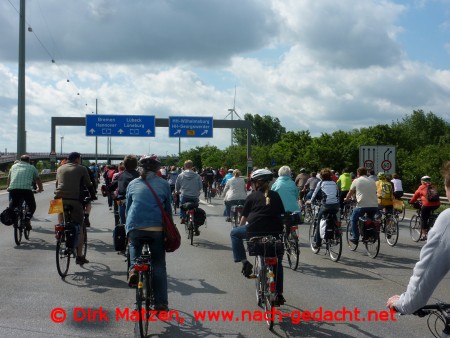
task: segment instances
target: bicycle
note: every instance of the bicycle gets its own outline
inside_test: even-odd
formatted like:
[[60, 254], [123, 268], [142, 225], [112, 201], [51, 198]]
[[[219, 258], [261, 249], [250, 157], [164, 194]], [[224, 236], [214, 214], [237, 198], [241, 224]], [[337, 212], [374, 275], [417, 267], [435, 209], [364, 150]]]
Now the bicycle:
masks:
[[[441, 336], [438, 331], [438, 323], [443, 327], [442, 333], [442, 337], [446, 336], [450, 336], [450, 304], [440, 303], [434, 304], [425, 306], [416, 311], [414, 314], [422, 318], [423, 317], [428, 316], [427, 325], [430, 331], [434, 337], [439, 337]], [[433, 314], [436, 318], [434, 322], [434, 327], [432, 327], [430, 322], [431, 320]]]
[[288, 213], [283, 216], [284, 229], [283, 230], [283, 241], [288, 262], [291, 269], [295, 271], [297, 269], [299, 262], [300, 249], [299, 246], [298, 225], [301, 224], [301, 218], [299, 212], [295, 212], [293, 213]]
[[272, 312], [273, 307], [281, 305], [276, 302], [277, 298], [276, 283], [276, 276], [275, 272], [278, 264], [278, 256], [283, 255], [283, 243], [276, 237], [269, 235], [270, 236], [254, 237], [250, 238], [247, 243], [249, 254], [251, 256], [255, 256], [254, 274], [251, 278], [255, 278], [257, 305], [265, 309], [266, 316], [264, 316], [269, 329], [272, 330], [274, 323], [274, 316]]
[[[422, 231], [421, 220], [421, 211], [420, 207], [416, 209], [416, 214], [411, 217], [410, 224], [410, 235], [412, 239], [414, 242], [418, 242], [420, 240]], [[439, 214], [432, 211], [429, 217], [428, 222], [428, 232], [430, 228], [431, 229], [435, 222]]]
[[348, 222], [348, 221], [350, 218], [356, 205], [356, 200], [352, 199], [351, 201], [345, 202], [344, 201], [344, 206], [341, 215], [341, 220]]
[[208, 183], [207, 192], [207, 203], [210, 204], [212, 203], [212, 188], [210, 183]]
[[393, 215], [382, 210], [380, 210], [381, 219], [375, 221], [381, 222], [380, 223], [381, 231], [385, 233], [385, 236], [387, 244], [392, 247], [395, 246], [398, 240], [399, 234], [399, 221], [398, 216], [394, 215]]
[[313, 222], [315, 217], [316, 211], [317, 210], [316, 206], [311, 204], [312, 203], [305, 203], [303, 208], [302, 211], [305, 223], [309, 223]]
[[[324, 211], [322, 215], [322, 221], [325, 220], [326, 224], [326, 228], [323, 240], [322, 240], [325, 244], [326, 250], [325, 255], [329, 255], [330, 259], [336, 263], [340, 258], [342, 253], [342, 239], [341, 228], [340, 223], [337, 218], [337, 212]], [[310, 226], [309, 232], [309, 236], [310, 244], [313, 253], [318, 254], [322, 246], [316, 246], [316, 240], [315, 240], [317, 231], [320, 231], [319, 227], [320, 223], [318, 220], [316, 214], [315, 220]]]
[[152, 280], [151, 255], [149, 245], [153, 240], [142, 240], [143, 245], [142, 254], [137, 258], [133, 268], [138, 274], [138, 283], [136, 289], [136, 309], [138, 312], [138, 319], [137, 323], [139, 329], [140, 337], [147, 337], [151, 313], [151, 309], [155, 304]]
[[245, 201], [241, 200], [237, 201], [236, 200], [236, 204], [231, 206], [230, 211], [231, 224], [232, 228], [234, 228], [240, 226], [240, 221], [242, 214], [243, 209], [243, 205]]
[[195, 221], [195, 212], [199, 205], [197, 202], [186, 202], [179, 207], [183, 210], [186, 211], [186, 217], [184, 218], [185, 230], [187, 235], [187, 239], [190, 240], [190, 244], [193, 245], [193, 238], [194, 236], [198, 236], [198, 226], [196, 226]]
[[[375, 258], [378, 256], [380, 247], [379, 223], [375, 222], [369, 218], [365, 217], [360, 217], [358, 221], [359, 232], [361, 239], [364, 244], [367, 253], [371, 258]], [[358, 241], [353, 242], [349, 239], [357, 237], [353, 235], [351, 220], [349, 220], [347, 224], [346, 237], [347, 245], [351, 251], [355, 251], [358, 246]]]
[[14, 238], [16, 245], [21, 246], [22, 236], [24, 236], [26, 240], [29, 240], [30, 230], [31, 229], [27, 227], [25, 220], [26, 213], [28, 212], [28, 206], [24, 199], [22, 200], [18, 207], [15, 208], [16, 217], [15, 217], [13, 225], [14, 231]]
[[59, 224], [55, 225], [55, 238], [57, 239], [56, 250], [56, 264], [58, 273], [63, 279], [66, 276], [69, 268], [71, 258], [76, 258], [76, 251], [77, 241], [79, 234], [79, 225], [72, 222], [71, 216], [72, 206], [64, 206], [64, 219], [63, 224]]

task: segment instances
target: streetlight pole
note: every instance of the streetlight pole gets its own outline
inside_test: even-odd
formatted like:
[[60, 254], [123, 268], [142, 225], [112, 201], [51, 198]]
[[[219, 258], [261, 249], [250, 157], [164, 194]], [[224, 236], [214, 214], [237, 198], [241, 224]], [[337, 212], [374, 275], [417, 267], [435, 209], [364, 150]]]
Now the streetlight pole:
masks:
[[60, 153], [62, 158], [63, 148], [63, 142], [64, 136], [59, 137], [61, 138]]
[[[98, 160], [98, 138], [96, 135], [95, 140], [95, 163], [97, 166]], [[96, 108], [95, 113], [97, 116], [98, 112], [98, 101], [96, 97]]]
[[17, 151], [16, 158], [19, 159], [21, 155], [26, 153], [26, 145], [25, 122], [25, 25], [26, 21], [25, 16], [25, 0], [20, 0], [20, 12], [19, 35], [19, 56], [18, 79], [18, 111], [17, 134]]

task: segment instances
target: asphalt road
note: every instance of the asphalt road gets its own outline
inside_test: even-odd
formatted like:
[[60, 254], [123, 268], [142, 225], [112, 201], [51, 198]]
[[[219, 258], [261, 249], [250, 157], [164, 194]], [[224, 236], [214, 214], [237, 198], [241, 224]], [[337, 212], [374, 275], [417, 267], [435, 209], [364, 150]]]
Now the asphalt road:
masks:
[[[277, 320], [272, 334], [264, 322], [258, 319], [258, 307], [256, 303], [254, 281], [243, 278], [240, 272], [241, 264], [233, 263], [229, 234], [231, 226], [223, 220], [223, 201], [216, 197], [211, 205], [201, 204], [208, 214], [207, 225], [191, 247], [184, 235], [181, 248], [177, 252], [166, 254], [169, 286], [169, 307], [179, 316], [177, 320], [151, 322], [151, 337], [371, 337], [429, 337], [426, 320], [411, 316], [392, 316], [384, 310], [387, 297], [404, 291], [423, 243], [415, 243], [410, 239], [407, 220], [401, 223], [401, 234], [397, 247], [389, 248], [383, 237], [379, 257], [370, 259], [362, 246], [352, 253], [344, 244], [341, 260], [337, 263], [332, 262], [322, 249], [318, 255], [313, 254], [307, 243], [308, 224], [300, 226], [301, 251], [299, 268], [295, 272], [285, 267], [284, 295], [288, 303], [279, 309], [283, 315], [282, 322]], [[115, 252], [112, 244], [113, 214], [108, 209], [106, 199], [100, 196], [93, 204], [87, 258], [92, 262], [81, 267], [71, 263], [68, 275], [63, 281], [56, 272], [54, 227], [56, 215], [47, 215], [49, 201], [53, 195], [53, 183], [45, 183], [44, 192], [36, 195], [38, 207], [32, 222], [33, 228], [29, 240], [17, 247], [14, 242], [12, 227], [0, 226], [0, 284], [0, 337], [135, 337], [133, 318], [126, 318], [126, 312], [134, 309], [135, 291], [127, 287], [124, 257]], [[195, 311], [235, 311], [229, 320], [195, 320]], [[434, 292], [432, 300], [450, 301], [450, 274]], [[308, 320], [304, 311], [310, 311], [315, 318], [336, 311], [336, 320]], [[7, 205], [7, 192], [1, 191], [0, 196], [1, 210]], [[241, 317], [242, 310], [250, 312], [253, 320]], [[63, 318], [63, 311], [67, 318], [61, 323], [54, 323], [52, 314], [58, 319]], [[370, 310], [382, 317], [369, 317]], [[351, 312], [342, 317], [344, 308]], [[299, 311], [305, 314], [299, 318]]]

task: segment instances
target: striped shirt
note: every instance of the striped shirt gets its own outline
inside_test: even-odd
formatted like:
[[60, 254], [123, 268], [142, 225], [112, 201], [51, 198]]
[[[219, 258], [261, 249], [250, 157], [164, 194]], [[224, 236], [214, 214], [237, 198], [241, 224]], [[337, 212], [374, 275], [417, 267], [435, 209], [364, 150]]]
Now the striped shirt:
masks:
[[32, 165], [26, 162], [20, 161], [12, 166], [10, 170], [8, 175], [9, 179], [9, 185], [8, 189], [10, 190], [17, 189], [21, 189], [32, 190], [32, 184], [34, 180], [39, 177], [38, 170]]

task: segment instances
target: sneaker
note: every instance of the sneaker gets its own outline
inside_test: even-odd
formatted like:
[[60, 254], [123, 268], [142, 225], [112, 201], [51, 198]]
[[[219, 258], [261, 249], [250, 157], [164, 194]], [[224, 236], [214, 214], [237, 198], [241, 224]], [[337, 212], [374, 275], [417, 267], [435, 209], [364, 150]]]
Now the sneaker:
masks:
[[274, 300], [274, 305], [279, 306], [284, 305], [286, 301], [283, 295], [282, 294], [278, 294], [275, 301]]
[[185, 221], [182, 217], [180, 220], [180, 224], [185, 224]]
[[160, 311], [167, 311], [165, 312], [169, 311], [169, 309], [167, 305], [163, 304], [157, 304], [154, 306], [154, 310], [159, 312]]
[[233, 220], [229, 217], [227, 217], [226, 220], [226, 222], [230, 222]]
[[89, 261], [83, 256], [77, 256], [76, 259], [76, 264], [81, 265], [89, 263]]
[[91, 226], [89, 218], [89, 216], [85, 216], [84, 218], [84, 222], [86, 227], [90, 227]]
[[137, 273], [133, 268], [132, 270], [130, 270], [128, 278], [128, 283], [129, 287], [135, 287], [137, 286], [139, 277]]
[[194, 231], [194, 235], [197, 236], [201, 235], [200, 234], [200, 232], [198, 228], [198, 227], [195, 227]]
[[253, 266], [250, 262], [246, 261], [243, 265], [242, 270], [242, 274], [247, 278], [249, 278], [252, 274], [253, 270]]
[[30, 219], [26, 218], [24, 220], [25, 229], [28, 230], [32, 230], [32, 227], [30, 223]]

